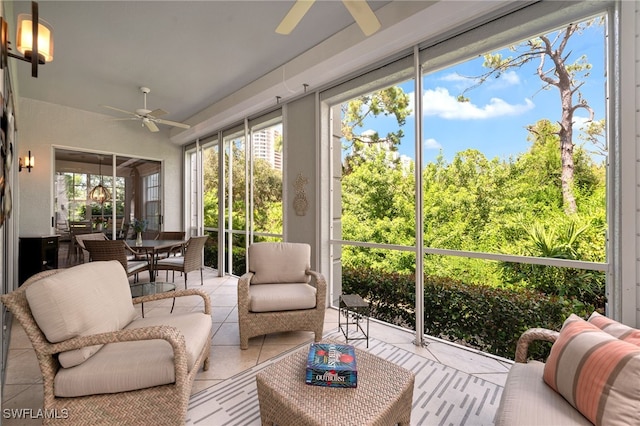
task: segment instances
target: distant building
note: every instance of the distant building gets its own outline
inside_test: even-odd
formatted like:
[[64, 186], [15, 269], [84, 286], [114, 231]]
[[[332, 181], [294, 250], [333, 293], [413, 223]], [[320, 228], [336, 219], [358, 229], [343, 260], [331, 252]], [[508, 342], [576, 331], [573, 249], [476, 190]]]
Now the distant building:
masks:
[[281, 138], [281, 132], [277, 129], [272, 127], [258, 131], [252, 133], [253, 151], [253, 158], [258, 159], [263, 159], [269, 162], [274, 169], [282, 171], [282, 152], [276, 150], [275, 147], [277, 139]]

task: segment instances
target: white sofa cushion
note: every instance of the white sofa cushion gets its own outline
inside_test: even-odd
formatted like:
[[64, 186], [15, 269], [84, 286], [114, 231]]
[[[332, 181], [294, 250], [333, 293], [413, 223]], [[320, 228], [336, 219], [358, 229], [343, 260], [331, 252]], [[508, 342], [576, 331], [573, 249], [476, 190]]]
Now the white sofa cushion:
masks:
[[254, 275], [251, 280], [251, 284], [294, 283], [308, 283], [311, 277], [305, 274], [306, 270], [310, 269], [310, 245], [302, 243], [276, 243], [264, 242], [262, 243], [255, 243], [249, 246], [249, 271], [254, 272]]
[[510, 369], [501, 400], [495, 425], [500, 426], [529, 425], [552, 425], [556, 426], [571, 425], [583, 425], [588, 426], [593, 425], [559, 394], [549, 387], [543, 380], [544, 363], [536, 361], [530, 361], [526, 363], [515, 363]]
[[[32, 314], [38, 325], [50, 342], [56, 343], [75, 337], [119, 330], [128, 325], [137, 315], [132, 303], [128, 279], [124, 270], [117, 260], [107, 262], [93, 262], [73, 267], [35, 282], [27, 288], [26, 295]], [[100, 345], [60, 353], [59, 361], [63, 367], [68, 368], [82, 363], [100, 349]]]
[[269, 284], [250, 286], [250, 303], [249, 310], [252, 312], [266, 312], [308, 309], [316, 308], [316, 288], [306, 283], [290, 283], [288, 284]]
[[[92, 357], [80, 365], [70, 368], [59, 369], [54, 382], [55, 396], [60, 397], [72, 397], [97, 394], [114, 393], [174, 383], [175, 373], [172, 346], [166, 340], [146, 340], [144, 341], [114, 343], [105, 345]], [[166, 325], [178, 328], [185, 338], [188, 370], [192, 370], [198, 355], [202, 352], [204, 345], [210, 345], [211, 316], [200, 312], [157, 317], [138, 318], [125, 328], [131, 329], [157, 325]]]

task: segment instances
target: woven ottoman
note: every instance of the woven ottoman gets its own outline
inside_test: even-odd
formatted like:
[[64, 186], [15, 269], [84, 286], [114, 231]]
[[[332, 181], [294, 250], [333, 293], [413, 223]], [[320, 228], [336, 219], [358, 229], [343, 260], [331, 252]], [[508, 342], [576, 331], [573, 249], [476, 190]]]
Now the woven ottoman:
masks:
[[306, 363], [309, 347], [297, 351], [268, 367], [256, 375], [257, 387], [262, 425], [276, 424], [279, 426], [298, 425], [410, 425], [414, 381], [414, 373], [362, 350], [356, 348], [356, 359], [358, 371], [358, 388], [335, 388], [309, 385], [305, 384], [305, 375]]

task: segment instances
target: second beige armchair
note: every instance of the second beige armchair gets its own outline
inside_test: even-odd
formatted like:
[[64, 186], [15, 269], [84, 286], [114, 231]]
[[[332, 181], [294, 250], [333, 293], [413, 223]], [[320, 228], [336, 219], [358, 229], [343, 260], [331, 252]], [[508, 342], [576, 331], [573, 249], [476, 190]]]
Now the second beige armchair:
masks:
[[241, 349], [247, 349], [249, 338], [270, 333], [301, 330], [314, 332], [316, 342], [322, 339], [326, 302], [326, 280], [321, 273], [310, 270], [310, 245], [300, 243], [279, 243], [263, 242], [251, 244], [248, 249], [249, 272], [243, 275], [238, 281], [238, 311], [240, 342]]

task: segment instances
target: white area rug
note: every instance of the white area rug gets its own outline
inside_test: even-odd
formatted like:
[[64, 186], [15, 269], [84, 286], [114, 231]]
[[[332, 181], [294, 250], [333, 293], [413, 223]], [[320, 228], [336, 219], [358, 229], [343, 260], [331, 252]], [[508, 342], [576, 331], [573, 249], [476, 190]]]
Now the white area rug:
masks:
[[[411, 420], [411, 425], [492, 425], [502, 392], [502, 387], [378, 340], [370, 338], [368, 350], [365, 341], [352, 341], [348, 343], [410, 370], [416, 375]], [[305, 344], [293, 349], [200, 392], [191, 396], [186, 422], [187, 425], [243, 426], [250, 425], [260, 425], [260, 417], [255, 378], [257, 372], [297, 350], [308, 350], [309, 345]], [[338, 331], [325, 334], [325, 338], [344, 339]]]

